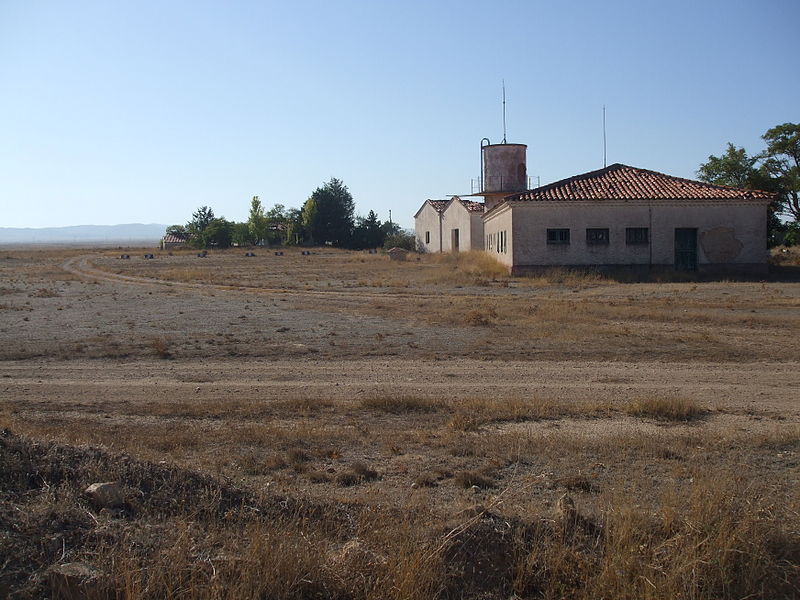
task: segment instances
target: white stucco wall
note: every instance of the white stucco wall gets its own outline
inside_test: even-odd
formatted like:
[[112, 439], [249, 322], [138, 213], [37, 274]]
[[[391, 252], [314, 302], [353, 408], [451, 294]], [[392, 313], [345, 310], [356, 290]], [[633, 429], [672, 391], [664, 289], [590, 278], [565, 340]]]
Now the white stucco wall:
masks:
[[[508, 229], [508, 254], [496, 257], [509, 266], [628, 265], [675, 265], [675, 228], [698, 228], [697, 253], [698, 266], [729, 265], [766, 265], [766, 202], [729, 202], [633, 201], [509, 202], [492, 212], [485, 221], [484, 237]], [[627, 245], [625, 232], [627, 227], [648, 227], [649, 244]], [[586, 228], [609, 228], [609, 244], [587, 245]], [[570, 229], [570, 244], [547, 244], [547, 231], [551, 228]]]
[[[506, 204], [493, 211], [484, 221], [484, 250], [503, 264], [511, 268], [513, 265], [513, 252], [515, 241], [513, 233], [512, 211], [510, 205]], [[496, 242], [490, 247], [487, 241], [490, 235], [494, 236], [495, 241], [499, 232], [506, 232], [506, 247], [504, 252], [499, 251]]]
[[444, 252], [449, 252], [454, 250], [452, 243], [453, 236], [452, 231], [457, 228], [459, 232], [459, 251], [478, 250], [483, 249], [483, 224], [482, 213], [471, 213], [459, 200], [453, 199], [442, 213], [442, 232], [443, 239], [442, 248]]
[[[427, 252], [439, 252], [442, 250], [441, 241], [441, 214], [433, 208], [430, 203], [426, 202], [415, 218], [415, 230], [417, 242], [417, 247], [423, 249]], [[426, 232], [430, 232], [430, 241], [426, 244]]]

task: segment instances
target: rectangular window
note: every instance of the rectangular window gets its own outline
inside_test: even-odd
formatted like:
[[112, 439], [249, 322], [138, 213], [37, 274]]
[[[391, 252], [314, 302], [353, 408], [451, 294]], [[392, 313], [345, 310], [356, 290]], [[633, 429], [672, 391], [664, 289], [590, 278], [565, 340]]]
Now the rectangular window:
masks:
[[431, 232], [427, 231], [425, 233], [425, 242], [426, 244], [430, 244], [430, 233]]
[[602, 244], [607, 245], [609, 242], [609, 229], [605, 228], [586, 228], [586, 243], [592, 245], [600, 245]]
[[641, 244], [649, 244], [649, 229], [640, 227], [638, 228], [626, 228], [626, 244], [630, 245]]
[[570, 244], [570, 229], [547, 229], [547, 244]]

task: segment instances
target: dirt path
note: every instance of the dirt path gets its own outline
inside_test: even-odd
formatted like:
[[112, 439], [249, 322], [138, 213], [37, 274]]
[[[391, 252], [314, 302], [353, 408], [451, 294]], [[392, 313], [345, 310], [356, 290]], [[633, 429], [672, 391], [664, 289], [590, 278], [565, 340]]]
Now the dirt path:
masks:
[[655, 363], [549, 361], [537, 362], [487, 361], [459, 359], [444, 361], [388, 360], [384, 358], [365, 358], [358, 360], [235, 360], [103, 362], [89, 361], [47, 362], [33, 365], [26, 361], [1, 363], [0, 390], [5, 397], [23, 400], [30, 405], [60, 399], [86, 399], [122, 396], [131, 401], [153, 397], [209, 397], [225, 395], [270, 398], [324, 397], [342, 399], [382, 395], [425, 397], [523, 399], [534, 396], [578, 401], [614, 401], [654, 395], [685, 395], [713, 408], [733, 410], [779, 411], [800, 416], [797, 392], [800, 387], [799, 363], [743, 363], [732, 369], [730, 364], [706, 364], [701, 368], [689, 363]]

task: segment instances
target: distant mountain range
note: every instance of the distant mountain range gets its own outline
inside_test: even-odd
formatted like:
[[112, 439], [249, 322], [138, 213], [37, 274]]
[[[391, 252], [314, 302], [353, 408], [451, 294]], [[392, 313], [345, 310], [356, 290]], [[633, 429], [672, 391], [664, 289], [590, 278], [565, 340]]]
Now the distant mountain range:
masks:
[[167, 225], [157, 224], [121, 224], [119, 225], [85, 225], [62, 227], [38, 228], [10, 228], [0, 227], [0, 244], [48, 244], [63, 243], [120, 244], [143, 243], [156, 243], [163, 237]]

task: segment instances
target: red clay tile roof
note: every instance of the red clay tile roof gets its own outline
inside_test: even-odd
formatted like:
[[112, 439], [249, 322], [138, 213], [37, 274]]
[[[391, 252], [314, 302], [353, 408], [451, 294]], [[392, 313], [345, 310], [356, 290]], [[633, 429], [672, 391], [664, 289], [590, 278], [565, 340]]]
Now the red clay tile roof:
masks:
[[696, 199], [721, 200], [735, 199], [756, 200], [770, 199], [774, 196], [767, 192], [716, 185], [672, 176], [649, 170], [637, 168], [617, 163], [601, 169], [558, 181], [535, 189], [504, 197], [505, 201], [528, 200], [593, 200], [616, 199], [671, 199], [692, 200]]
[[459, 200], [461, 203], [469, 212], [482, 213], [484, 212], [484, 203], [466, 200], [459, 198]]
[[428, 201], [436, 211], [441, 213], [445, 208], [449, 201], [450, 200], [428, 200]]
[[184, 243], [188, 240], [185, 237], [173, 234], [166, 234], [163, 239], [164, 243]]

